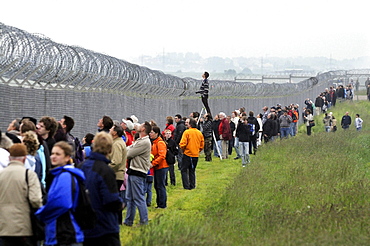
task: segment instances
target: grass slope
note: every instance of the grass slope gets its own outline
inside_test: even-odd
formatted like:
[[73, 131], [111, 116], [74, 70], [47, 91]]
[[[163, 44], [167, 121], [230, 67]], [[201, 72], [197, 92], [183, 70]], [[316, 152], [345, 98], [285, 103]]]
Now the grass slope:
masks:
[[[299, 128], [299, 135], [288, 140], [278, 141], [261, 146], [256, 156], [252, 156], [252, 164], [242, 169], [240, 161], [215, 159], [210, 163], [201, 158], [197, 168], [197, 189], [189, 191], [181, 189], [181, 172], [176, 172], [178, 184], [176, 187], [168, 187], [168, 208], [164, 210], [149, 209], [151, 220], [149, 225], [144, 227], [121, 227], [121, 245], [370, 245], [370, 207], [369, 178], [370, 156], [368, 152], [370, 143], [368, 122], [370, 122], [370, 105], [366, 100], [356, 103], [347, 102], [339, 104], [333, 111], [340, 125], [340, 120], [346, 111], [350, 112], [353, 122], [350, 130], [344, 131], [339, 127], [336, 133], [326, 133], [322, 124], [323, 115], [317, 116], [312, 136], [306, 136], [304, 125]], [[361, 132], [356, 132], [353, 125], [356, 112], [360, 114], [365, 126]]]

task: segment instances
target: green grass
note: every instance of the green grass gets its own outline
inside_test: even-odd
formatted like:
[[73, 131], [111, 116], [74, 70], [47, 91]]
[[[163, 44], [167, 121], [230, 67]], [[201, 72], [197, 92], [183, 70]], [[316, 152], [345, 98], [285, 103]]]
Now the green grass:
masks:
[[221, 161], [215, 158], [212, 162], [205, 162], [202, 157], [197, 168], [197, 188], [190, 191], [182, 189], [180, 172], [176, 172], [178, 185], [174, 187], [168, 187], [168, 208], [164, 210], [149, 209], [150, 225], [142, 227], [121, 227], [121, 245], [370, 245], [370, 190], [370, 156], [368, 152], [370, 144], [368, 121], [370, 123], [370, 105], [366, 100], [354, 103], [348, 102], [338, 104], [336, 108], [331, 110], [336, 117], [339, 125], [342, 116], [348, 110], [354, 122], [356, 112], [360, 114], [365, 123], [362, 132], [356, 132], [353, 125], [349, 131], [344, 131], [339, 127], [336, 133], [325, 133], [322, 122], [323, 114], [316, 117], [316, 125], [311, 136], [306, 135], [304, 126], [299, 127], [299, 135], [291, 139], [265, 144], [260, 147], [256, 156], [252, 156], [252, 163], [245, 168], [241, 168], [241, 162], [230, 159]]

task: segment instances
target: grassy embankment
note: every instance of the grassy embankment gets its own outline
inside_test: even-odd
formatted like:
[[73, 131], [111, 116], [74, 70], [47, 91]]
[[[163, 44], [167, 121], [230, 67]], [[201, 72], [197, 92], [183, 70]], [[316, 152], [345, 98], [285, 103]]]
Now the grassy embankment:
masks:
[[[317, 117], [312, 136], [305, 135], [305, 127], [301, 126], [297, 137], [264, 145], [260, 147], [256, 156], [252, 156], [252, 163], [244, 169], [239, 161], [214, 159], [211, 163], [201, 160], [197, 168], [197, 186], [195, 190], [188, 191], [181, 188], [180, 172], [177, 172], [178, 186], [168, 188], [168, 208], [164, 210], [149, 209], [151, 221], [149, 225], [144, 227], [121, 227], [121, 245], [370, 245], [370, 189], [369, 121], [370, 104], [366, 101], [356, 103], [342, 103], [332, 110], [339, 122], [345, 112], [349, 111], [353, 121], [356, 113], [360, 114], [365, 123], [362, 132], [356, 132], [353, 123], [350, 130], [344, 131], [339, 127], [337, 133], [325, 133], [322, 123], [323, 114]], [[154, 202], [155, 193], [153, 189]]]

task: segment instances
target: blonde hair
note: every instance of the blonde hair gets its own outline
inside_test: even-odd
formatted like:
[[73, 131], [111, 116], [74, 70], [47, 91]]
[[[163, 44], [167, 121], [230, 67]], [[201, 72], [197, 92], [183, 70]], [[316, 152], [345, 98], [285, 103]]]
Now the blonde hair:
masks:
[[111, 153], [113, 143], [113, 139], [111, 135], [105, 132], [100, 132], [94, 137], [93, 144], [93, 151], [105, 155]]
[[40, 144], [37, 137], [36, 133], [32, 131], [28, 131], [24, 133], [23, 132], [23, 136], [22, 143], [27, 147], [27, 151], [29, 155], [35, 156], [37, 151], [39, 148]]

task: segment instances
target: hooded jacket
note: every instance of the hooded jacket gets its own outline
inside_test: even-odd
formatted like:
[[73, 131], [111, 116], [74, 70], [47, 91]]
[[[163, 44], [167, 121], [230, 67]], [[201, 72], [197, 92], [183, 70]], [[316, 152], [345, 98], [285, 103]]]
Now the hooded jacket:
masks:
[[89, 190], [91, 204], [97, 215], [97, 223], [93, 229], [85, 230], [84, 234], [86, 238], [95, 238], [103, 236], [107, 234], [119, 233], [118, 216], [118, 212], [122, 207], [122, 200], [119, 195], [114, 171], [108, 165], [110, 162], [103, 154], [95, 152], [91, 152], [90, 157], [82, 164], [81, 168], [86, 177], [85, 187]]
[[84, 241], [84, 235], [82, 231], [74, 218], [72, 211], [77, 207], [78, 203], [79, 186], [76, 184], [73, 192], [72, 187], [72, 182], [82, 182], [86, 179], [84, 173], [79, 169], [75, 168], [70, 164], [50, 170], [50, 175], [54, 176], [47, 197], [47, 203], [36, 212], [38, 218], [45, 223], [45, 244], [48, 245], [65, 244], [80, 243]]

